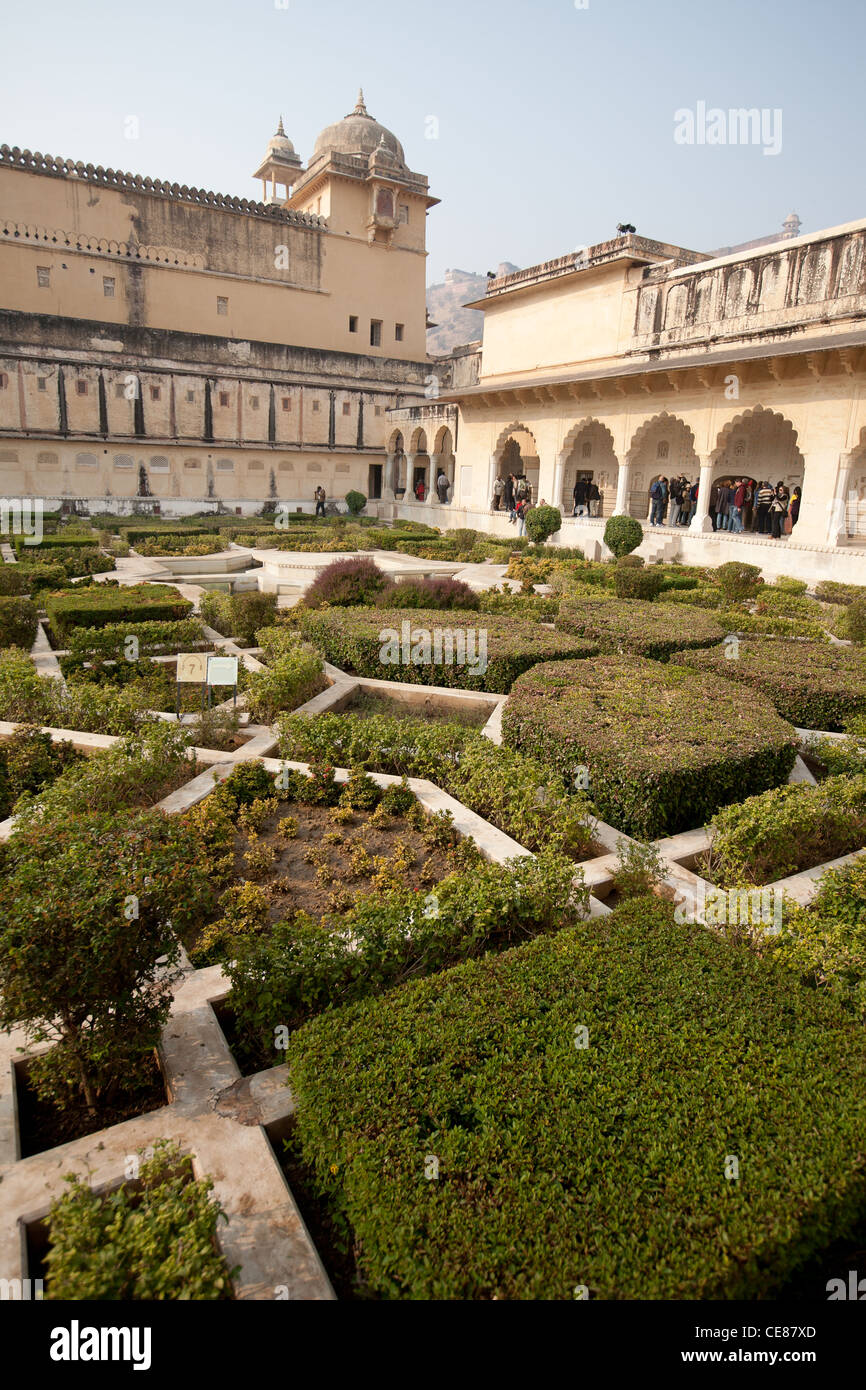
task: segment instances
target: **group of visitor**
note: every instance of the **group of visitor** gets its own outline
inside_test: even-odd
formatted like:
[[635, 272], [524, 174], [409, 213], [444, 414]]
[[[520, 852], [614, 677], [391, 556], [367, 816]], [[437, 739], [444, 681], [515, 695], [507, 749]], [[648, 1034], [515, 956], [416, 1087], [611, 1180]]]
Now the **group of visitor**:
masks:
[[601, 513], [603, 498], [594, 480], [578, 477], [573, 492], [573, 517], [581, 516], [598, 517]]
[[532, 505], [532, 485], [528, 478], [511, 473], [505, 479], [498, 473], [493, 486], [493, 495], [490, 509], [495, 512], [504, 510], [509, 513], [510, 524], [519, 523], [521, 536], [526, 512]]
[[[798, 485], [791, 491], [782, 480], [775, 485], [769, 482], [746, 478], [714, 482], [711, 489], [708, 508], [713, 531], [729, 531], [734, 534], [749, 532], [778, 539], [792, 531], [799, 518], [802, 490]], [[663, 476], [656, 477], [650, 488], [650, 522], [652, 526], [688, 527], [697, 510], [699, 483], [690, 481], [684, 474], [670, 480]]]

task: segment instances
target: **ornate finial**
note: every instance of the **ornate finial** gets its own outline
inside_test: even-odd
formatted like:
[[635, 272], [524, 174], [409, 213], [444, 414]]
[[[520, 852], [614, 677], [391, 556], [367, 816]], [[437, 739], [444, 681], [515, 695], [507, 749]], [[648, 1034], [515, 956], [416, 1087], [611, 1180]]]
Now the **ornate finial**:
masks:
[[369, 116], [365, 103], [363, 88], [359, 88], [358, 99], [352, 115], [363, 116]]
[[280, 115], [279, 123], [276, 135], [286, 138], [285, 137], [286, 134], [284, 128], [282, 115]]

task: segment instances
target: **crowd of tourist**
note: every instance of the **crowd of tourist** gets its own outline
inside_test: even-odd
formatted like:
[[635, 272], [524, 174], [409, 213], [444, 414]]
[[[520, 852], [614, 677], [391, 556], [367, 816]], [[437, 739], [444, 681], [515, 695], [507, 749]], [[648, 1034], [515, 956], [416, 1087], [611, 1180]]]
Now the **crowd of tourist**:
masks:
[[[792, 531], [799, 517], [802, 490], [798, 485], [792, 491], [781, 481], [774, 485], [766, 480], [741, 478], [714, 482], [710, 493], [708, 510], [714, 532], [729, 531], [736, 534], [750, 532], [778, 539]], [[650, 488], [650, 523], [654, 526], [688, 527], [698, 508], [699, 483], [691, 481], [684, 474], [671, 480], [662, 475], [655, 479]]]

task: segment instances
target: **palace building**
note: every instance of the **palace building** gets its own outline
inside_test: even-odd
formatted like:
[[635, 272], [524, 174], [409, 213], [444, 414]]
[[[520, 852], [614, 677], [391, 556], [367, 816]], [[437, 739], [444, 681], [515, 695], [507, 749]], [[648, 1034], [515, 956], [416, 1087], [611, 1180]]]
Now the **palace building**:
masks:
[[425, 176], [410, 171], [400, 141], [368, 113], [362, 93], [352, 113], [321, 132], [306, 168], [280, 125], [254, 175], [263, 185], [262, 203], [22, 150], [0, 146], [0, 495], [38, 495], [51, 504], [82, 501], [93, 510], [159, 509], [179, 514], [221, 504], [233, 510], [254, 511], [269, 497], [306, 505], [320, 483], [334, 499], [355, 488], [374, 499], [381, 494], [389, 408], [424, 400], [426, 372], [426, 213], [434, 205]]

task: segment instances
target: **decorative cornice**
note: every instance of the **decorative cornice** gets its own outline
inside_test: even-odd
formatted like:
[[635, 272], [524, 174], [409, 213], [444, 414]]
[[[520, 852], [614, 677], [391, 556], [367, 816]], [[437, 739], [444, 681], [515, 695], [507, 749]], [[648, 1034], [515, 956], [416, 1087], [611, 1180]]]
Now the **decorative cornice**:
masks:
[[274, 204], [268, 204], [160, 180], [56, 157], [5, 145], [0, 145], [0, 166], [13, 167], [53, 177], [76, 178], [86, 182], [127, 191], [141, 192], [189, 204], [245, 214], [307, 228], [326, 230], [326, 220], [313, 214], [302, 213]]

